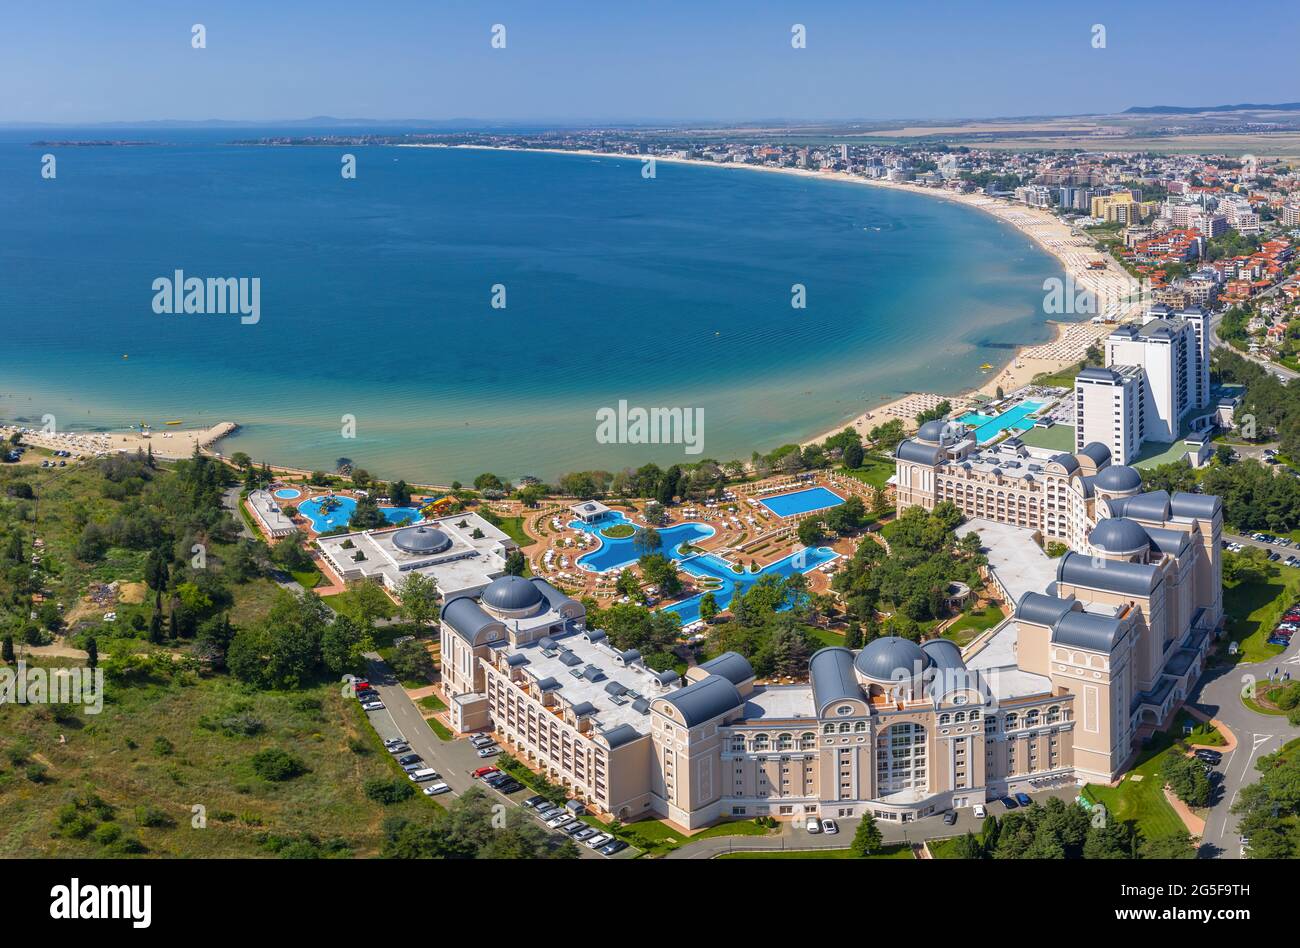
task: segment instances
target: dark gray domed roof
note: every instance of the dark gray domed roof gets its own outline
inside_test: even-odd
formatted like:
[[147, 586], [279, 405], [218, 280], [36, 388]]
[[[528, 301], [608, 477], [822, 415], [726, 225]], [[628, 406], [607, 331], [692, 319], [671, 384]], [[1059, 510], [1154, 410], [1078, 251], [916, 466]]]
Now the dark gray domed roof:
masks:
[[400, 530], [393, 534], [392, 541], [397, 548], [408, 553], [417, 554], [432, 554], [439, 553], [449, 548], [452, 544], [452, 539], [439, 529], [422, 526], [413, 526]]
[[945, 428], [945, 422], [941, 420], [934, 420], [921, 425], [917, 433], [916, 438], [920, 440], [938, 444], [941, 442]]
[[1127, 553], [1150, 547], [1151, 538], [1141, 525], [1130, 519], [1112, 517], [1101, 519], [1088, 536], [1089, 543], [1094, 547], [1103, 551], [1113, 553]]
[[494, 580], [482, 591], [481, 600], [485, 605], [499, 610], [516, 611], [534, 607], [543, 601], [543, 592], [533, 583], [519, 576], [507, 575]]
[[1093, 482], [1095, 487], [1108, 492], [1121, 492], [1135, 490], [1141, 487], [1141, 476], [1134, 468], [1124, 465], [1112, 465], [1101, 470], [1095, 477]]
[[858, 672], [871, 679], [878, 681], [898, 680], [902, 677], [911, 678], [917, 670], [927, 668], [934, 662], [915, 642], [896, 636], [886, 636], [872, 641], [856, 657], [854, 665]]

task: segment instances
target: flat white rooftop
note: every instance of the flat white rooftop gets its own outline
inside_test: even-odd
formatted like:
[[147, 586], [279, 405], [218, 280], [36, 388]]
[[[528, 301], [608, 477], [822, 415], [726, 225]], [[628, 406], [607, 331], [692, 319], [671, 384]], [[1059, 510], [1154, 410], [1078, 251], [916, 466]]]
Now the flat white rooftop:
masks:
[[743, 711], [743, 716], [746, 721], [761, 719], [815, 718], [816, 714], [811, 685], [793, 685], [789, 686], [759, 686], [747, 697]]
[[1047, 557], [1034, 539], [1032, 530], [973, 517], [957, 528], [956, 533], [963, 536], [971, 531], [979, 533], [988, 562], [989, 569], [995, 572], [999, 581], [1007, 591], [1014, 605], [1026, 591], [1046, 593], [1055, 582], [1058, 561]]
[[974, 655], [968, 658], [966, 662], [968, 669], [980, 672], [991, 692], [998, 700], [1005, 700], [1051, 692], [1052, 686], [1050, 678], [1021, 670], [1017, 667], [1018, 624], [1013, 620], [1008, 622]]

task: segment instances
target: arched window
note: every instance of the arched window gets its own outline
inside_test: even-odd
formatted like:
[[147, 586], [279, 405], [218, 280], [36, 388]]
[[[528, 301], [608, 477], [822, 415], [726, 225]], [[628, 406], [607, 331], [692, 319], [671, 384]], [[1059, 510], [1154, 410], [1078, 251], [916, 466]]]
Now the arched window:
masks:
[[1028, 711], [1025, 718], [1025, 726], [1029, 728], [1037, 727], [1039, 723], [1039, 713], [1037, 709], [1033, 709]]
[[822, 731], [825, 734], [833, 734], [835, 731], [835, 725], [831, 723], [823, 724]]
[[815, 743], [816, 735], [811, 732], [807, 732], [800, 735], [799, 750], [810, 750], [815, 749]]
[[851, 722], [841, 722], [838, 729], [840, 733], [849, 733], [851, 730]]
[[1049, 724], [1056, 724], [1060, 719], [1060, 706], [1051, 706], [1047, 711], [1046, 722]]
[[957, 712], [954, 716], [954, 723], [960, 724], [965, 722], [966, 718], [965, 712]]
[[760, 733], [753, 736], [753, 750], [764, 750], [768, 749], [769, 737], [766, 733]]
[[863, 733], [867, 731], [867, 725], [865, 721], [859, 721], [854, 723], [854, 733]]
[[1005, 726], [1006, 730], [1013, 730], [1019, 727], [1018, 715], [1013, 712], [1007, 714], [1005, 720]]
[[969, 718], [972, 721], [976, 721], [980, 719], [981, 713], [978, 709], [970, 711]]
[[939, 716], [938, 720], [938, 724], [942, 726], [951, 724], [951, 715], [947, 713], [944, 713]]
[[777, 750], [789, 750], [793, 749], [793, 735], [789, 733], [781, 733], [777, 739]]

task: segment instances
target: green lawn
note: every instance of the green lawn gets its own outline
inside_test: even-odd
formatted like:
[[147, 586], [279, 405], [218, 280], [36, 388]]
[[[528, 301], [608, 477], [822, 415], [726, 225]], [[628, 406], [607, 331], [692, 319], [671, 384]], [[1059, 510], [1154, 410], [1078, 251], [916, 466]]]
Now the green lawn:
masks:
[[952, 640], [959, 646], [963, 647], [984, 632], [994, 627], [1005, 618], [1001, 610], [992, 604], [981, 608], [973, 608], [968, 610], [942, 633], [943, 637]]
[[[938, 859], [957, 859], [962, 858], [959, 854], [959, 843], [963, 837], [957, 836], [941, 839], [928, 840], [927, 845], [933, 858]], [[975, 834], [978, 839], [982, 840], [982, 834]]]
[[[726, 853], [718, 855], [717, 859], [858, 859], [848, 848], [840, 849], [790, 850], [755, 850]], [[863, 858], [870, 859], [914, 859], [910, 846], [903, 844], [895, 844], [883, 847], [879, 852]]]
[[1172, 739], [1168, 733], [1157, 734], [1151, 747], [1143, 751], [1141, 762], [1116, 787], [1088, 784], [1083, 791], [1091, 801], [1105, 804], [1110, 817], [1125, 822], [1133, 821], [1147, 839], [1186, 832], [1186, 827], [1164, 797], [1160, 770], [1165, 755], [1177, 752], [1172, 749]]
[[446, 704], [436, 695], [432, 694], [419, 699], [419, 704], [425, 708], [437, 712], [446, 710]]
[[323, 577], [319, 570], [313, 568], [311, 569], [291, 572], [293, 579], [305, 589], [314, 589], [321, 581]]
[[853, 469], [841, 467], [842, 472], [872, 486], [879, 488], [884, 488], [887, 481], [896, 471], [896, 463], [890, 458], [876, 454], [866, 454], [860, 467]]
[[1225, 584], [1224, 595], [1224, 610], [1229, 619], [1227, 628], [1229, 640], [1239, 642], [1238, 660], [1252, 663], [1265, 661], [1283, 652], [1283, 647], [1268, 644], [1267, 639], [1281, 615], [1300, 595], [1300, 571], [1290, 571], [1283, 575], [1273, 577], [1265, 582]]
[[523, 526], [525, 518], [520, 516], [500, 517], [499, 529], [505, 532], [519, 547], [524, 548], [537, 542], [524, 531]]
[[[1037, 427], [1030, 428], [1019, 436], [1026, 445], [1062, 452], [1074, 452], [1075, 428], [1069, 425], [1057, 424], [1049, 428]], [[1054, 385], [1065, 384], [1073, 388], [1073, 373], [1067, 382], [1045, 383]]]
[[600, 532], [602, 536], [612, 539], [622, 539], [632, 536], [635, 532], [635, 528], [629, 524], [618, 524], [602, 529]]
[[[1174, 722], [1174, 733], [1189, 744], [1204, 746], [1223, 746], [1226, 742], [1224, 738], [1210, 723], [1199, 721], [1185, 711], [1181, 711]], [[1183, 730], [1186, 725], [1190, 725], [1194, 728], [1190, 734], [1184, 734]]]

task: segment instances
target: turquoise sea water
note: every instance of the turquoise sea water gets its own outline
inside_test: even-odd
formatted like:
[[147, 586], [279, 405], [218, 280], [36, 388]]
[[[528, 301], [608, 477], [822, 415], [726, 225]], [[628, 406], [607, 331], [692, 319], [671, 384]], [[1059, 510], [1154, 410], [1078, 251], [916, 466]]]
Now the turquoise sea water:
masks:
[[[1008, 344], [1046, 340], [1040, 285], [1060, 267], [1029, 240], [985, 214], [928, 197], [760, 172], [658, 164], [656, 179], [643, 179], [640, 162], [566, 155], [384, 147], [238, 147], [220, 143], [264, 132], [64, 132], [57, 137], [165, 139], [162, 144], [134, 147], [32, 147], [43, 132], [0, 132], [0, 420], [33, 421], [52, 413], [63, 430], [183, 419], [186, 425], [232, 420], [244, 427], [223, 449], [305, 468], [330, 468], [343, 456], [379, 476], [438, 483], [491, 470], [504, 477], [739, 457], [821, 432], [904, 390], [954, 391], [981, 381], [980, 363], [1005, 361]], [[189, 276], [261, 279], [261, 319], [251, 326], [231, 316], [155, 315], [152, 283], [178, 270]], [[631, 406], [702, 409], [703, 451], [689, 456], [680, 445], [597, 443], [596, 412], [624, 400]], [[42, 180], [39, 157], [48, 150], [58, 158], [58, 178]], [[340, 157], [357, 154], [357, 180], [340, 178]], [[807, 309], [789, 305], [795, 283], [806, 287]], [[489, 306], [497, 284], [506, 287], [506, 309]]]

